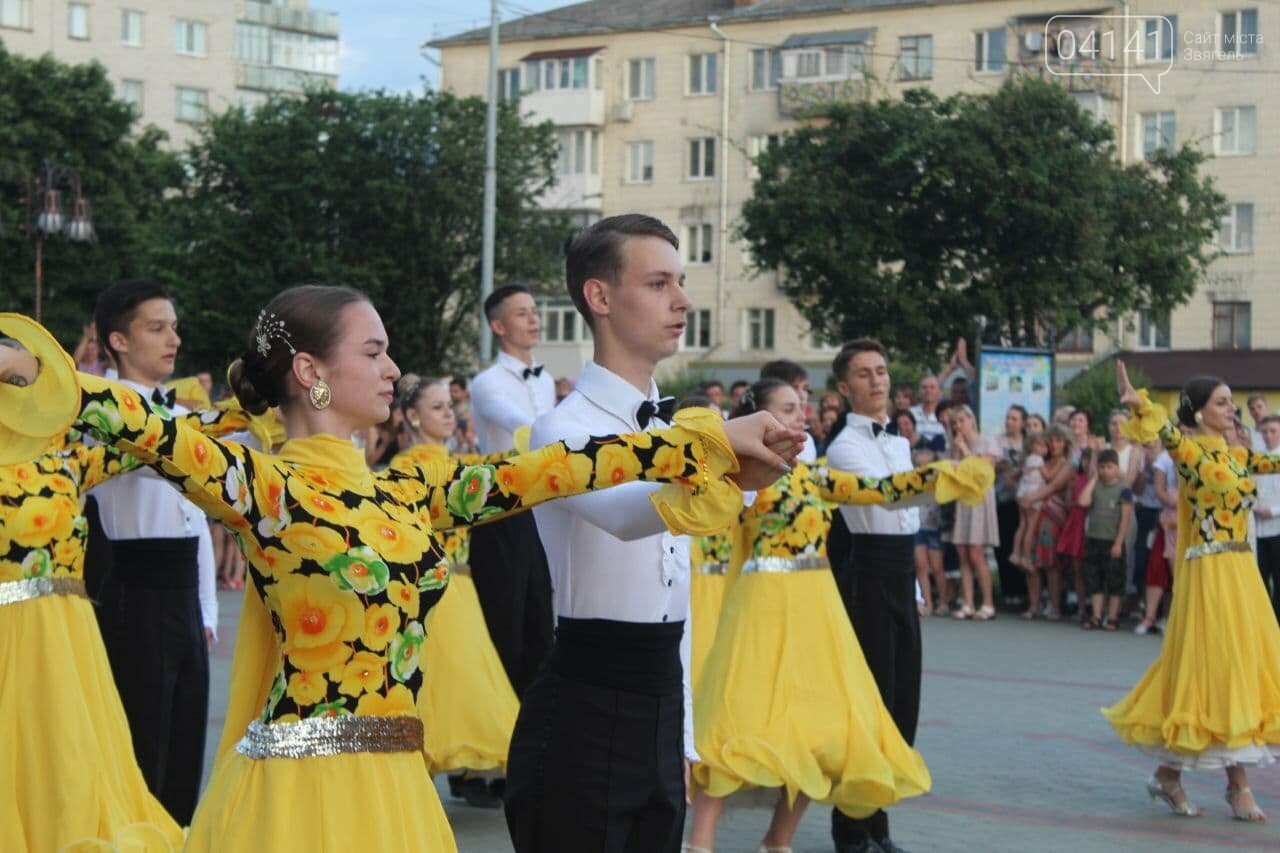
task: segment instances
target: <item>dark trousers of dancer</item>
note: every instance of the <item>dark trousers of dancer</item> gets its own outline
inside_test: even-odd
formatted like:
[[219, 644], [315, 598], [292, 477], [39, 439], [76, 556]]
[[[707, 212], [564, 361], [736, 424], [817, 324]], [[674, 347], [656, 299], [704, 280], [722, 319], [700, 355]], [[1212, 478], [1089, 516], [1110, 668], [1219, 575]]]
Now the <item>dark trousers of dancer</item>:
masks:
[[1258, 562], [1264, 585], [1268, 589], [1274, 613], [1280, 620], [1280, 536], [1260, 538], [1257, 540]]
[[[841, 586], [845, 605], [867, 663], [890, 715], [908, 744], [914, 744], [918, 722], [921, 684], [922, 649], [919, 619], [915, 598], [915, 573], [912, 535], [853, 534], [852, 555], [844, 570], [848, 578]], [[832, 810], [832, 837], [838, 850], [855, 847], [869, 839], [877, 841], [890, 837], [888, 815], [882, 809], [863, 819], [850, 818], [837, 809]], [[852, 598], [843, 595], [846, 589], [852, 590]]]
[[472, 529], [470, 548], [471, 574], [491, 639], [517, 696], [522, 696], [532, 682], [548, 653], [553, 642], [554, 620], [550, 575], [533, 514], [526, 512]]
[[197, 539], [115, 540], [113, 564], [100, 589], [96, 610], [112, 671], [129, 723], [136, 760], [150, 790], [179, 824], [188, 826], [195, 808], [202, 774], [209, 701], [209, 663], [197, 588]]
[[505, 814], [516, 853], [560, 853], [565, 850], [597, 853], [675, 853], [680, 849], [685, 813], [682, 670], [678, 651], [684, 623], [647, 624], [561, 617], [547, 663], [523, 698], [509, 751]]

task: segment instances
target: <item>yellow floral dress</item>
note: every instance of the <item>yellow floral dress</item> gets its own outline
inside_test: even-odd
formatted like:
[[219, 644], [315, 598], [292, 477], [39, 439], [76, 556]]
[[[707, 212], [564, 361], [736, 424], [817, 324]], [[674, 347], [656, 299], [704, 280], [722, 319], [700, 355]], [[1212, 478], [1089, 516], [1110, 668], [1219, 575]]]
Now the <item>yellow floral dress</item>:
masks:
[[696, 687], [715, 636], [734, 555], [733, 550], [737, 535], [736, 522], [728, 530], [710, 535], [693, 537], [690, 544], [690, 604], [692, 636], [691, 641], [691, 684]]
[[[469, 531], [464, 527], [440, 531], [441, 544], [451, 580], [439, 602], [432, 608], [425, 621], [426, 638], [421, 655], [421, 668], [426, 675], [416, 705], [424, 724], [424, 750], [431, 775], [467, 770], [482, 771], [495, 769], [505, 772], [511, 736], [520, 705], [489, 635], [469, 567]], [[470, 454], [451, 456], [442, 444], [418, 444], [395, 455], [388, 467], [448, 470], [451, 458], [470, 464], [493, 464], [511, 455], [503, 453], [488, 457]]]
[[[0, 850], [61, 851], [77, 842], [93, 849], [166, 850], [181, 848], [183, 832], [148, 789], [134, 757], [130, 732], [91, 604], [84, 594], [83, 573], [87, 524], [81, 512], [84, 492], [138, 465], [104, 445], [87, 446], [74, 431], [33, 462], [0, 466], [0, 658], [0, 723], [8, 730], [0, 740], [0, 779], [13, 783], [0, 801]], [[214, 413], [203, 420], [200, 414], [183, 416], [189, 425], [226, 433], [245, 425], [239, 415]]]
[[1280, 633], [1247, 538], [1249, 518], [1257, 496], [1253, 475], [1280, 473], [1280, 458], [1226, 445], [1219, 437], [1185, 437], [1159, 405], [1151, 403], [1145, 399], [1129, 423], [1129, 434], [1141, 442], [1159, 438], [1170, 453], [1179, 474], [1178, 530], [1172, 598], [1167, 628], [1159, 656], [1129, 694], [1103, 713], [1123, 740], [1158, 758], [1162, 764], [1183, 769], [1215, 769], [1233, 765], [1270, 764], [1280, 755]]
[[714, 643], [695, 691], [695, 743], [701, 762], [693, 769], [697, 784], [712, 796], [723, 797], [745, 787], [782, 787], [793, 803], [798, 794], [833, 805], [852, 817], [860, 817], [930, 790], [931, 777], [920, 754], [905, 742], [883, 703], [842, 604], [825, 552], [834, 503], [881, 505], [900, 503], [933, 492], [941, 503], [957, 499], [979, 504], [995, 480], [990, 464], [975, 457], [954, 466], [945, 461], [880, 480], [798, 463], [791, 473], [757, 494], [754, 504], [743, 510], [740, 525], [745, 561], [727, 593]]
[[454, 463], [370, 472], [361, 452], [344, 439], [323, 435], [290, 440], [274, 456], [218, 441], [147, 407], [136, 391], [97, 377], [81, 375], [81, 423], [93, 423], [103, 438], [178, 485], [187, 497], [234, 532], [247, 559], [250, 578], [235, 652], [224, 733], [212, 777], [189, 830], [187, 851], [273, 849], [454, 850], [454, 840], [427, 772], [416, 700], [424, 678], [419, 662], [425, 637], [424, 618], [449, 583], [449, 565], [435, 531], [496, 518], [539, 502], [631, 480], [666, 481], [681, 495], [659, 509], [670, 522], [696, 517], [703, 494], [716, 495], [715, 506], [725, 507], [723, 474], [737, 465], [718, 419], [710, 411], [681, 413], [675, 428], [647, 433], [561, 442], [496, 464], [470, 466]]

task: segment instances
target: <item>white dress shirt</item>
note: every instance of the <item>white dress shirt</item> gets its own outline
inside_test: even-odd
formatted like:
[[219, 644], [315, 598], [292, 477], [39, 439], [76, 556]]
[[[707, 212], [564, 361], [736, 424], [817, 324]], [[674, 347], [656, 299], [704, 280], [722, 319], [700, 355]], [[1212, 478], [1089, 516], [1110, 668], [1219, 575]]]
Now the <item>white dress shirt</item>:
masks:
[[[910, 445], [906, 439], [883, 431], [877, 436], [873, 434], [873, 419], [854, 413], [848, 413], [846, 424], [827, 449], [827, 461], [831, 468], [859, 475], [883, 478], [895, 473], [913, 470]], [[897, 504], [893, 507], [840, 505], [840, 510], [852, 534], [909, 535], [919, 531], [918, 510], [912, 505], [930, 500], [931, 495], [927, 493]]]
[[946, 429], [936, 415], [936, 406], [934, 413], [926, 414], [921, 404], [911, 405], [909, 410], [915, 418], [917, 436], [930, 439], [936, 436], [941, 436], [946, 441]]
[[816, 444], [811, 434], [806, 433], [805, 438], [805, 444], [797, 456], [798, 460], [807, 464], [811, 465], [817, 461], [817, 453]]
[[[211, 536], [206, 516], [171, 484], [149, 468], [142, 469], [110, 479], [89, 492], [97, 499], [102, 527], [106, 537], [113, 541], [160, 538], [165, 539], [198, 538], [198, 589], [203, 625], [217, 636], [218, 606], [216, 594], [216, 571]], [[149, 398], [155, 389], [135, 382], [119, 381]], [[175, 414], [185, 414], [190, 410], [175, 404], [170, 410]]]
[[[633, 483], [541, 504], [533, 509], [551, 574], [555, 615], [581, 619], [602, 619], [640, 623], [685, 622], [680, 651], [683, 672], [685, 757], [698, 761], [694, 748], [692, 696], [690, 677], [690, 600], [689, 537], [670, 534], [650, 500], [659, 484]], [[533, 423], [530, 446], [536, 449], [557, 440], [581, 439], [586, 436], [640, 431], [634, 415], [637, 407], [645, 400], [658, 401], [658, 389], [651, 379], [647, 396], [617, 375], [593, 362], [586, 362], [574, 392]], [[654, 418], [649, 425], [656, 428], [666, 425]]]
[[525, 369], [534, 365], [528, 365], [504, 351], [500, 351], [494, 363], [476, 376], [470, 384], [471, 410], [479, 450], [485, 454], [500, 453], [514, 449], [513, 433], [520, 427], [532, 424], [536, 418], [550, 411], [556, 405], [554, 379], [546, 369], [536, 376], [523, 377]]
[[[1255, 514], [1253, 528], [1258, 539], [1280, 536], [1280, 474], [1256, 475], [1254, 479], [1257, 489], [1257, 502], [1255, 508], [1267, 507], [1271, 512], [1272, 518], [1261, 518]], [[1280, 448], [1269, 450], [1264, 441], [1259, 452], [1274, 455], [1280, 454]]]

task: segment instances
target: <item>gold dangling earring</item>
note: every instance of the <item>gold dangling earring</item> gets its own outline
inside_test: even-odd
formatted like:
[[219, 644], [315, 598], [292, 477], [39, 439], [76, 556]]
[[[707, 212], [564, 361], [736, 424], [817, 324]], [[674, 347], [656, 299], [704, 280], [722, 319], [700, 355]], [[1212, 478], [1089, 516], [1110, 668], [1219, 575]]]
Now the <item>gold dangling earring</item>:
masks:
[[328, 407], [332, 400], [331, 389], [323, 379], [317, 379], [315, 383], [309, 390], [309, 399], [312, 406], [317, 410], [322, 410]]
[[1195, 423], [1202, 425], [1204, 420], [1203, 412], [1196, 412], [1194, 416]]

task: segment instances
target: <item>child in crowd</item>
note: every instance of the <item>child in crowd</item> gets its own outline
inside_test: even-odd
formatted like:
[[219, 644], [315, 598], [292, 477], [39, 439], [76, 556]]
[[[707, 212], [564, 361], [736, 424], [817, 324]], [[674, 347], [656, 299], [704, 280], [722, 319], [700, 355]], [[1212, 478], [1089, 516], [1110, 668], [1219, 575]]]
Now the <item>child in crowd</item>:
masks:
[[[1087, 630], [1099, 627], [1109, 631], [1117, 630], [1120, 606], [1125, 589], [1125, 572], [1124, 545], [1129, 527], [1132, 523], [1134, 495], [1121, 478], [1118, 453], [1109, 447], [1099, 452], [1093, 474], [1078, 499], [1079, 506], [1087, 508], [1085, 557], [1084, 562], [1086, 591], [1091, 601], [1092, 615], [1083, 620], [1082, 627]], [[1106, 600], [1107, 618], [1103, 620], [1104, 595]]]
[[[1019, 500], [1042, 489], [1046, 483], [1043, 473], [1045, 458], [1049, 453], [1047, 435], [1043, 432], [1029, 433], [1025, 442], [1025, 458], [1016, 494]], [[1019, 506], [1019, 520], [1009, 561], [1013, 564], [1030, 569], [1034, 564], [1032, 555], [1042, 502], [1037, 502], [1029, 508]]]

